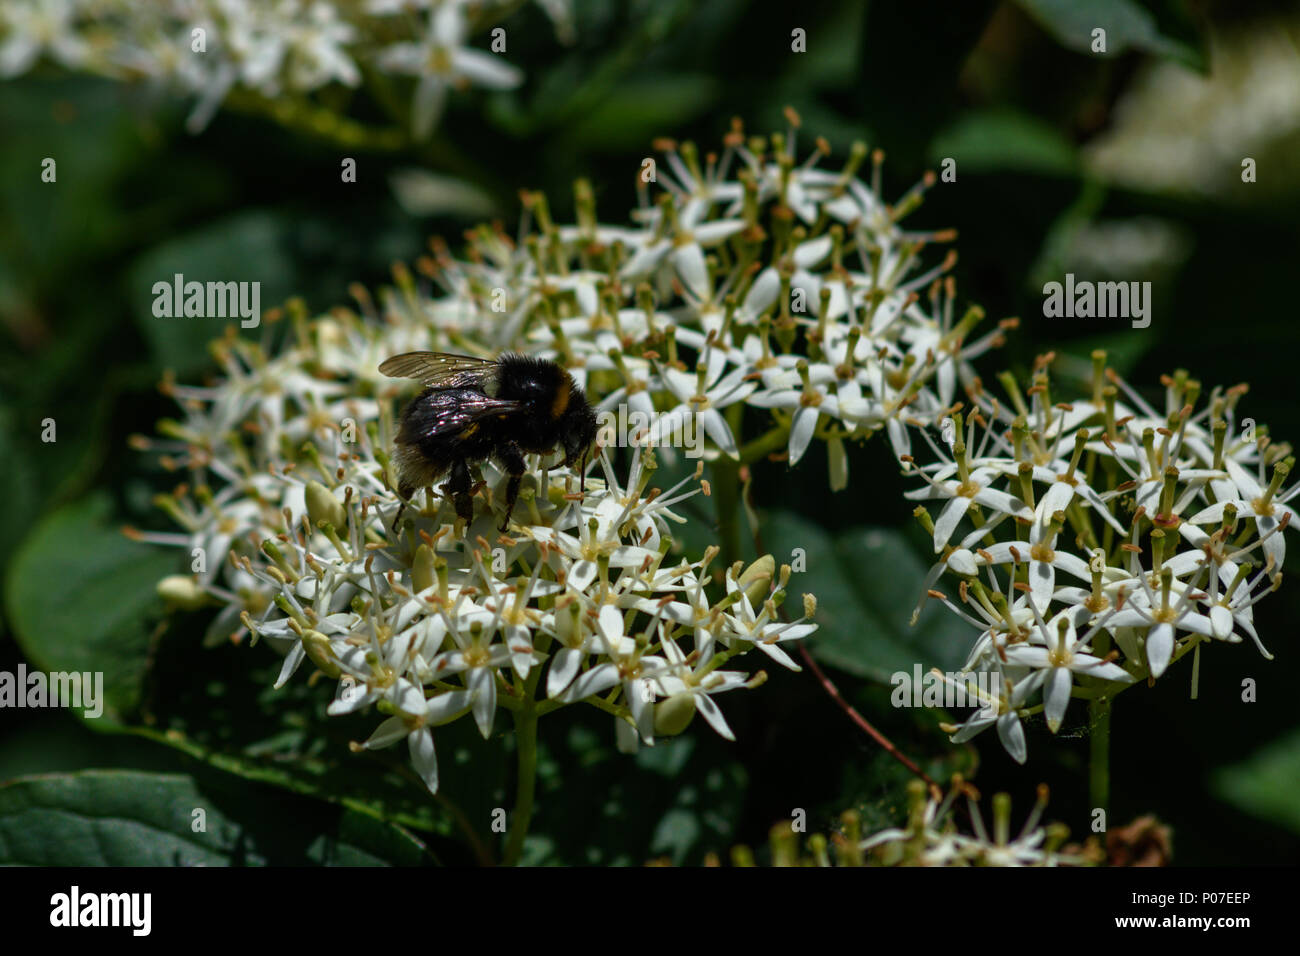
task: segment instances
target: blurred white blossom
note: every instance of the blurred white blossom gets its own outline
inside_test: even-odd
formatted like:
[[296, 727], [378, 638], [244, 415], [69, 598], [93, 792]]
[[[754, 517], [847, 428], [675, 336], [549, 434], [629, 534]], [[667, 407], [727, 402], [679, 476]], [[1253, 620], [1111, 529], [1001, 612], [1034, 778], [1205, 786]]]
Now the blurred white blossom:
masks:
[[[1165, 59], [1154, 59], [1143, 68], [1115, 108], [1114, 122], [1083, 151], [1086, 161], [1097, 175], [1131, 188], [1192, 193], [1243, 203], [1273, 195], [1295, 181], [1294, 147], [1300, 130], [1300, 23], [1293, 15], [1209, 33], [1209, 60], [1214, 66], [1205, 76]], [[1243, 185], [1243, 159], [1253, 158], [1262, 172], [1248, 185]]]
[[[157, 0], [148, 4], [124, 0], [9, 0], [0, 7], [0, 79], [26, 73], [44, 57], [61, 66], [124, 80], [144, 79], [193, 100], [188, 128], [201, 131], [233, 91], [247, 93], [292, 112], [305, 96], [333, 84], [357, 88], [367, 70], [413, 77], [411, 122], [413, 135], [425, 139], [437, 124], [449, 92], [476, 86], [492, 89], [514, 88], [523, 74], [500, 54], [473, 45], [516, 7], [506, 0], [369, 0], [363, 3], [334, 0]], [[546, 0], [541, 5], [563, 36], [573, 35], [568, 0]]]
[[[1039, 825], [1047, 802], [1047, 788], [1041, 785], [1034, 807], [1016, 834], [1011, 831], [1011, 798], [1002, 792], [993, 797], [992, 828], [987, 825], [979, 807], [975, 790], [958, 777], [945, 797], [927, 796], [918, 781], [909, 787], [909, 819], [906, 827], [882, 830], [861, 841], [857, 849], [869, 853], [868, 861], [882, 865], [1040, 867], [1094, 865], [1103, 859], [1098, 847], [1064, 846], [1069, 831], [1061, 824]], [[965, 796], [971, 832], [963, 832], [954, 821], [954, 805]]]

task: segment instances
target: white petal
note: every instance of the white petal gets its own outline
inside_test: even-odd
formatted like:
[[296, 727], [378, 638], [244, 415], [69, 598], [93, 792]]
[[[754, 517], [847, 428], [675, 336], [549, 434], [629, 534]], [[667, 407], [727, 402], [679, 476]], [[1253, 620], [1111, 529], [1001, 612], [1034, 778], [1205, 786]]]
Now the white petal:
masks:
[[620, 682], [621, 678], [617, 666], [611, 663], [605, 663], [591, 669], [578, 677], [564, 694], [564, 699], [568, 701], [582, 700], [594, 694], [602, 693]]
[[989, 488], [983, 488], [975, 496], [975, 501], [1000, 512], [1017, 517], [1029, 519], [1033, 517], [1033, 513], [1023, 501], [1017, 497], [1008, 493]]
[[792, 424], [789, 446], [789, 464], [793, 465], [797, 463], [806, 451], [812, 439], [820, 413], [815, 406], [803, 406], [795, 413]]
[[1226, 458], [1224, 463], [1229, 474], [1239, 490], [1241, 498], [1251, 501], [1262, 496], [1264, 490], [1259, 484], [1255, 477], [1245, 470], [1238, 462], [1231, 458]]
[[470, 670], [468, 676], [469, 689], [473, 696], [473, 715], [482, 736], [486, 739], [490, 736], [496, 703], [495, 669], [490, 667], [475, 667]]
[[1024, 732], [1017, 714], [1012, 712], [1003, 715], [997, 719], [998, 735], [1004, 747], [1010, 756], [1020, 764], [1024, 764], [1027, 758], [1027, 750]]
[[409, 727], [401, 717], [390, 717], [381, 723], [363, 745], [366, 749], [380, 749], [390, 746], [409, 734]]
[[748, 404], [763, 408], [778, 408], [791, 409], [800, 407], [801, 392], [792, 388], [779, 388], [758, 392], [749, 397]]
[[698, 244], [703, 245], [714, 245], [744, 230], [748, 224], [742, 219], [725, 219], [702, 224], [692, 229], [692, 234]]
[[739, 458], [738, 449], [731, 431], [725, 419], [716, 409], [706, 409], [697, 415], [698, 423], [703, 426], [706, 433], [714, 442], [722, 452], [732, 458]]
[[1066, 481], [1055, 481], [1039, 501], [1036, 510], [1035, 533], [1041, 533], [1040, 528], [1045, 527], [1051, 520], [1053, 514], [1057, 511], [1064, 510], [1073, 498], [1074, 490]]
[[1222, 500], [1198, 512], [1186, 519], [1187, 523], [1194, 524], [1219, 524], [1223, 519], [1225, 507], [1231, 503], [1237, 510], [1238, 514], [1249, 513], [1249, 506], [1246, 502], [1239, 500]]
[[623, 615], [615, 605], [604, 605], [599, 612], [597, 625], [600, 635], [605, 640], [607, 649], [613, 649], [618, 647], [619, 640], [625, 635], [625, 627]]
[[438, 790], [438, 768], [432, 733], [425, 727], [409, 735], [408, 742], [412, 765], [430, 792], [436, 794]]
[[577, 591], [585, 591], [598, 573], [598, 566], [594, 561], [586, 560], [580, 560], [571, 567], [565, 584]]
[[519, 85], [523, 79], [523, 71], [503, 61], [495, 54], [484, 53], [478, 50], [463, 47], [452, 51], [452, 64], [455, 71], [482, 86], [493, 89], [510, 89]]
[[744, 299], [743, 308], [754, 319], [770, 308], [775, 301], [779, 293], [781, 284], [780, 277], [776, 269], [769, 266], [760, 273], [751, 286]]
[[711, 285], [703, 251], [698, 244], [692, 243], [681, 247], [674, 252], [672, 259], [678, 275], [685, 287], [698, 299], [707, 300], [711, 291]]
[[971, 499], [964, 496], [958, 495], [948, 501], [945, 505], [934, 525], [934, 549], [936, 553], [940, 552], [947, 544], [957, 526], [968, 510]]
[[620, 753], [629, 754], [636, 754], [639, 748], [639, 738], [636, 728], [632, 727], [627, 721], [621, 718], [615, 718], [616, 734], [616, 748]]
[[1235, 624], [1233, 616], [1229, 609], [1221, 605], [1215, 605], [1208, 611], [1214, 637], [1223, 640], [1227, 639], [1233, 632]]
[[286, 683], [296, 670], [306, 655], [302, 642], [299, 640], [293, 644], [284, 659], [280, 673], [273, 685], [273, 689], [279, 689]]
[[702, 693], [695, 695], [696, 707], [714, 730], [727, 740], [735, 740], [734, 735], [717, 705], [707, 694]]
[[975, 555], [970, 550], [963, 548], [954, 550], [948, 557], [946, 564], [951, 571], [959, 575], [970, 576], [977, 575], [979, 566], [975, 559]]
[[438, 725], [447, 723], [458, 718], [470, 707], [472, 696], [470, 690], [458, 690], [443, 693], [426, 701], [426, 722], [431, 725]]
[[1045, 612], [1053, 594], [1055, 582], [1055, 570], [1052, 564], [1043, 561], [1031, 560], [1028, 571], [1029, 583], [1031, 591], [1031, 598], [1040, 612]]
[[547, 696], [551, 698], [558, 696], [571, 684], [578, 672], [584, 656], [583, 652], [572, 648], [565, 647], [556, 652], [552, 659], [547, 680]]
[[794, 249], [793, 258], [796, 265], [804, 269], [810, 268], [821, 262], [831, 251], [833, 247], [833, 241], [829, 235], [824, 235], [818, 238], [805, 241]]
[[1073, 684], [1071, 671], [1064, 667], [1054, 667], [1051, 672], [1044, 689], [1045, 714], [1050, 731], [1055, 734], [1060, 727], [1070, 700], [1070, 695]]
[[831, 492], [837, 492], [847, 488], [849, 478], [847, 457], [842, 438], [836, 433], [827, 443], [829, 481]]
[[1156, 678], [1160, 677], [1169, 665], [1174, 648], [1174, 630], [1171, 624], [1165, 623], [1159, 623], [1152, 628], [1148, 634], [1146, 641], [1146, 654], [1151, 675]]
[[[1278, 519], [1270, 516], [1258, 516], [1256, 524], [1261, 538], [1270, 531], [1274, 532], [1263, 540], [1262, 546], [1265, 556], [1272, 559], [1274, 574], [1282, 568], [1285, 558], [1285, 543], [1284, 532], [1278, 534], [1275, 530], [1279, 523]], [[1287, 526], [1294, 527], [1294, 521]]]
[[418, 84], [412, 100], [412, 134], [418, 141], [427, 139], [437, 124], [444, 110], [447, 94], [447, 87], [441, 78], [435, 75], [422, 77]]

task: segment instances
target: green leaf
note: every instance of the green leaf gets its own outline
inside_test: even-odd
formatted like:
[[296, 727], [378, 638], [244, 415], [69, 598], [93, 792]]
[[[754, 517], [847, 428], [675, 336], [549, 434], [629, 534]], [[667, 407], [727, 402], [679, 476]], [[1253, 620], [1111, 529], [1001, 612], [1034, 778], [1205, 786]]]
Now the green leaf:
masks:
[[996, 109], [966, 113], [935, 136], [928, 153], [930, 162], [937, 165], [947, 158], [955, 159], [957, 173], [972, 172], [1012, 171], [1051, 176], [1067, 177], [1075, 175], [1078, 166], [1075, 148], [1057, 129], [1037, 118], [1013, 109]]
[[[104, 673], [104, 712], [97, 729], [127, 730], [237, 777], [333, 802], [368, 816], [396, 821], [446, 837], [455, 830], [448, 800], [488, 802], [474, 789], [500, 781], [503, 754], [466, 728], [440, 728], [437, 745], [446, 780], [438, 798], [432, 798], [408, 767], [406, 744], [379, 753], [353, 754], [348, 741], [366, 738], [378, 719], [372, 714], [342, 719], [325, 716], [330, 688], [296, 679], [278, 691], [271, 688], [281, 660], [264, 645], [202, 649], [193, 630], [174, 620], [173, 638], [151, 644], [149, 618], [163, 611], [154, 587], [159, 579], [177, 568], [174, 554], [130, 541], [106, 521], [111, 511], [105, 494], [62, 509], [37, 527], [12, 564], [5, 597], [21, 646], [34, 669]], [[149, 726], [126, 726], [147, 714]], [[144, 697], [145, 687], [167, 690]]]
[[404, 830], [351, 811], [266, 788], [255, 788], [216, 774], [204, 777], [124, 771], [86, 771], [21, 779], [0, 786], [0, 865], [73, 866], [414, 865], [434, 863], [424, 844]]
[[1248, 813], [1300, 833], [1300, 803], [1296, 799], [1296, 783], [1300, 778], [1300, 730], [1293, 730], [1290, 734], [1274, 741], [1259, 750], [1245, 761], [1216, 771], [1211, 780], [1211, 787], [1219, 797]]
[[815, 620], [821, 628], [808, 639], [809, 650], [820, 660], [853, 675], [886, 682], [895, 671], [912, 672], [914, 664], [949, 671], [961, 667], [977, 634], [966, 624], [930, 602], [914, 626], [908, 625], [928, 568], [904, 536], [895, 530], [867, 527], [852, 528], [835, 535], [789, 512], [775, 512], [763, 523], [763, 543], [779, 563], [789, 563], [795, 569], [801, 560], [806, 570], [791, 575], [787, 605], [792, 615], [799, 615], [798, 594], [806, 590], [816, 595], [818, 608]]
[[717, 96], [718, 82], [707, 74], [649, 74], [623, 83], [610, 92], [574, 127], [572, 133], [574, 146], [600, 146], [607, 149], [646, 149], [657, 132], [679, 126], [706, 111]]
[[5, 600], [19, 644], [31, 665], [45, 671], [101, 672], [103, 676], [103, 720], [118, 724], [139, 705], [149, 648], [148, 619], [162, 608], [154, 588], [159, 579], [176, 568], [176, 556], [126, 539], [110, 521], [111, 507], [107, 494], [101, 493], [60, 509], [35, 528], [14, 559], [6, 579]]
[[592, 712], [553, 717], [542, 723], [541, 741], [545, 759], [539, 761], [538, 804], [522, 862], [529, 865], [642, 865], [651, 857], [666, 856], [676, 865], [697, 864], [707, 852], [724, 850], [736, 841], [737, 829], [744, 814], [748, 777], [732, 743], [719, 738], [700, 721], [681, 736], [657, 739], [653, 747], [641, 747], [634, 757], [615, 750], [613, 727]]
[[1203, 38], [1198, 33], [1183, 3], [1176, 1], [1143, 4], [1132, 0], [1018, 0], [1020, 6], [1064, 46], [1083, 53], [1092, 53], [1093, 30], [1099, 28], [1106, 30], [1105, 56], [1113, 56], [1132, 48], [1165, 57], [1202, 72], [1208, 72], [1208, 59]]
[[0, 499], [5, 502], [6, 518], [0, 525], [0, 575], [4, 571], [22, 536], [38, 513], [39, 490], [37, 480], [37, 470], [28, 456], [22, 453], [24, 449], [16, 434], [18, 424], [16, 415], [6, 403], [0, 406], [0, 462], [5, 462], [0, 474]]
[[[171, 286], [177, 273], [183, 276], [183, 282], [258, 282], [259, 304], [263, 312], [284, 301], [295, 289], [297, 278], [278, 218], [265, 210], [249, 210], [164, 242], [138, 258], [129, 272], [132, 312], [158, 366], [183, 374], [196, 372], [211, 364], [207, 344], [222, 335], [227, 326], [241, 327], [240, 316], [162, 317], [154, 316], [155, 284], [161, 282]], [[253, 327], [243, 333], [257, 333]]]
[[[419, 782], [406, 768], [406, 745], [358, 758], [348, 750], [348, 739], [364, 739], [373, 728], [374, 718], [328, 719], [323, 715], [329, 692], [296, 680], [278, 692], [270, 688], [280, 661], [264, 647], [228, 646], [204, 652], [196, 642], [150, 642], [150, 619], [163, 611], [154, 587], [159, 579], [177, 568], [174, 554], [130, 541], [107, 521], [112, 509], [105, 494], [60, 509], [38, 526], [15, 557], [6, 584], [6, 603], [19, 643], [32, 667], [42, 671], [103, 672], [103, 715], [93, 726], [138, 734], [239, 778], [334, 802], [362, 815], [393, 820], [444, 836], [455, 830], [450, 818]], [[459, 796], [467, 774], [471, 783], [495, 777], [487, 768], [501, 757], [467, 767], [458, 736], [448, 727], [439, 734], [439, 752], [449, 778], [443, 792]], [[167, 688], [167, 694], [145, 700], [145, 684]], [[154, 726], [126, 726], [146, 710]]]
[[[31, 286], [55, 279], [71, 263], [79, 264], [121, 241], [131, 222], [123, 204], [120, 179], [144, 145], [140, 124], [122, 109], [119, 85], [105, 79], [80, 76], [28, 76], [6, 79], [4, 98], [0, 98], [0, 125], [6, 145], [0, 156], [0, 255], [10, 259], [22, 284]], [[54, 160], [55, 182], [42, 181], [46, 159]]]
[[264, 642], [252, 648], [247, 643], [202, 649], [193, 630], [176, 621], [173, 634], [159, 643], [148, 686], [167, 689], [149, 700], [148, 726], [132, 726], [127, 731], [172, 749], [213, 768], [257, 784], [268, 784], [443, 837], [457, 836], [457, 806], [485, 831], [488, 814], [480, 807], [501, 805], [501, 796], [480, 791], [501, 784], [505, 755], [501, 746], [481, 740], [471, 720], [438, 728], [436, 742], [441, 780], [440, 794], [432, 797], [410, 768], [407, 742], [377, 751], [352, 752], [350, 742], [366, 739], [383, 717], [373, 711], [340, 717], [325, 714], [333, 691], [328, 681], [311, 682], [303, 672], [277, 690], [272, 686], [282, 663]]

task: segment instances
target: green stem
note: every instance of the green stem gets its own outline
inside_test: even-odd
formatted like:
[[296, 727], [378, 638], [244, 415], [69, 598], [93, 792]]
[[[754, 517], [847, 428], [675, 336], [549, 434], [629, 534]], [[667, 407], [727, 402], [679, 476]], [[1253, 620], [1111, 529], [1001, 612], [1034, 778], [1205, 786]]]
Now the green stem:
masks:
[[511, 823], [503, 861], [504, 865], [513, 866], [518, 864], [531, 821], [535, 793], [537, 753], [537, 731], [538, 717], [530, 700], [530, 705], [526, 705], [514, 713], [518, 765], [514, 817]]
[[740, 559], [739, 492], [739, 465], [729, 458], [720, 457], [710, 464], [711, 480], [711, 491], [717, 513], [722, 564], [725, 567]]
[[272, 100], [251, 91], [235, 89], [231, 91], [223, 104], [224, 108], [259, 115], [268, 116], [290, 129], [327, 140], [344, 148], [365, 148], [390, 152], [402, 149], [407, 143], [406, 133], [401, 128], [377, 127], [359, 122], [304, 98]]
[[741, 463], [746, 464], [754, 462], [785, 445], [789, 437], [789, 426], [777, 425], [766, 433], [741, 446], [738, 451]]
[[1089, 791], [1092, 809], [1108, 810], [1109, 794], [1109, 744], [1112, 701], [1109, 697], [1099, 697], [1089, 701], [1090, 729]]

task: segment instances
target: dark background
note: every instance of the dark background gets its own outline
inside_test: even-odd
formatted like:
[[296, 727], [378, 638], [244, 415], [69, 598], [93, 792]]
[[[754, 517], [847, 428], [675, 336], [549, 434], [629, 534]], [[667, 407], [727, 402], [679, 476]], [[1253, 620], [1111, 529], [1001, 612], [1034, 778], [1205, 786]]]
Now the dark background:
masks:
[[[166, 528], [148, 501], [172, 482], [127, 445], [174, 408], [154, 387], [168, 366], [185, 382], [211, 374], [206, 327], [161, 328], [149, 312], [151, 282], [174, 271], [224, 273], [262, 280], [263, 308], [296, 293], [317, 313], [347, 300], [347, 284], [384, 285], [391, 261], [419, 256], [434, 232], [453, 243], [470, 220], [398, 203], [389, 175], [416, 167], [454, 176], [482, 192], [493, 215], [514, 228], [519, 187], [546, 189], [557, 220], [570, 217], [573, 179], [593, 182], [602, 222], [621, 223], [634, 201], [633, 180], [656, 135], [716, 145], [735, 115], [754, 133], [782, 129], [787, 104], [802, 115], [801, 158], [817, 134], [831, 141], [836, 166], [856, 138], [886, 150], [886, 196], [897, 196], [948, 155], [957, 159], [958, 181], [937, 185], [908, 225], [959, 230], [958, 294], [1023, 324], [1006, 349], [978, 362], [988, 378], [1002, 361], [1021, 371], [1048, 349], [1084, 358], [1098, 346], [1153, 399], [1159, 374], [1186, 367], [1207, 385], [1251, 383], [1242, 410], [1281, 439], [1299, 435], [1294, 298], [1300, 197], [1300, 115], [1260, 124], [1240, 143], [1225, 140], [1223, 117], [1259, 111], [1269, 76], [1236, 82], [1263, 43], [1300, 32], [1292, 3], [823, 2], [590, 2], [582, 0], [575, 45], [561, 48], [538, 9], [524, 6], [509, 22], [510, 60], [528, 73], [519, 91], [455, 98], [432, 145], [349, 151], [251, 112], [222, 111], [200, 136], [183, 131], [186, 104], [46, 66], [0, 87], [0, 570], [5, 576], [0, 669], [77, 642], [79, 632], [123, 643], [148, 664], [137, 706], [114, 724], [148, 732], [97, 734], [66, 713], [0, 712], [0, 778], [94, 767], [189, 773], [211, 794], [239, 781], [211, 770], [212, 751], [163, 746], [163, 731], [180, 729], [203, 748], [242, 753], [236, 773], [265, 798], [254, 813], [232, 795], [227, 813], [245, 851], [228, 861], [315, 862], [331, 858], [279, 830], [276, 814], [346, 826], [319, 797], [358, 775], [343, 742], [369, 733], [366, 722], [337, 728], [316, 717], [323, 689], [268, 691], [274, 663], [263, 648], [199, 648], [205, 615], [182, 615], [166, 626], [146, 584], [174, 555], [142, 565], [136, 594], [88, 586], [79, 576], [94, 557], [70, 552], [66, 573], [41, 557], [66, 522]], [[814, 830], [833, 827], [837, 811], [857, 806], [874, 825], [898, 819], [904, 774], [838, 712], [810, 678], [771, 670], [767, 687], [723, 702], [739, 742], [731, 746], [702, 727], [636, 761], [613, 754], [609, 720], [563, 715], [546, 722], [535, 861], [638, 863], [659, 856], [690, 864], [737, 843], [762, 846], [769, 826], [803, 806]], [[1135, 688], [1117, 701], [1112, 741], [1112, 827], [1150, 812], [1172, 827], [1175, 864], [1279, 863], [1300, 860], [1300, 734], [1289, 679], [1300, 590], [1291, 583], [1256, 608], [1257, 629], [1276, 660], [1264, 661], [1250, 644], [1206, 648], [1196, 702], [1186, 662], [1151, 689]], [[935, 775], [976, 767], [980, 790], [1012, 792], [1019, 821], [1041, 780], [1052, 786], [1051, 816], [1087, 835], [1087, 740], [1079, 709], [1054, 742], [1041, 723], [1031, 727], [1028, 766], [1016, 767], [989, 733], [973, 748], [952, 748], [934, 729], [935, 715], [892, 710], [869, 665], [830, 669], [847, 697]], [[811, 454], [796, 472], [765, 463], [755, 484], [759, 507], [783, 510], [768, 546], [836, 535], [803, 588], [819, 592], [826, 575], [871, 581], [878, 567], [850, 566], [846, 540], [864, 525], [897, 530], [923, 569], [926, 549], [881, 446], [853, 447], [849, 490], [827, 494], [824, 458]], [[1139, 133], [1186, 108], [1140, 91], [1154, 70], [1178, 70], [1220, 87], [1216, 105], [1190, 110], [1165, 148], [1205, 172], [1194, 188], [1175, 176], [1137, 183], [1097, 158]], [[1100, 278], [1097, 247], [1116, 278], [1153, 281], [1152, 326], [1132, 331], [1123, 321], [1043, 319], [1041, 284], [1070, 270]], [[502, 746], [451, 730], [438, 737], [447, 780], [459, 747], [485, 781], [447, 787], [471, 815], [501, 799]], [[1112, 30], [1108, 56], [1090, 55], [1075, 26], [1117, 7], [1147, 11], [1150, 32]], [[294, 800], [250, 767], [287, 753], [311, 758]], [[905, 622], [914, 591], [875, 611]], [[464, 845], [441, 830], [443, 859], [468, 859]], [[299, 700], [297, 724], [267, 729], [265, 715], [289, 712]], [[348, 107], [362, 121], [383, 120], [362, 95]], [[340, 157], [358, 159], [358, 182], [340, 184]], [[1258, 183], [1240, 182], [1241, 156], [1258, 160]], [[38, 180], [44, 156], [58, 159], [58, 184]], [[807, 30], [808, 53], [790, 53], [791, 28]], [[1258, 681], [1258, 703], [1240, 704], [1240, 681]], [[40, 421], [57, 419], [58, 442], [40, 442]], [[97, 565], [141, 560], [135, 550]]]

